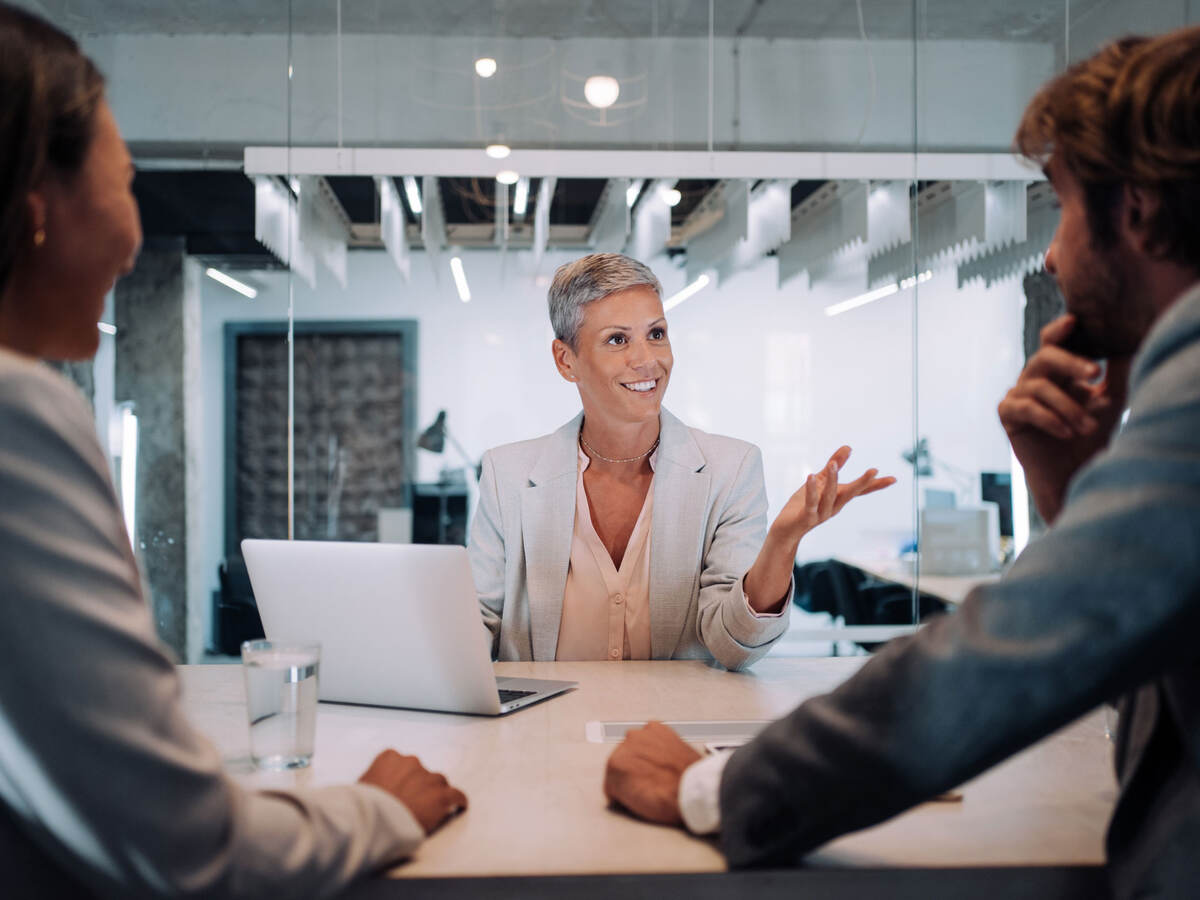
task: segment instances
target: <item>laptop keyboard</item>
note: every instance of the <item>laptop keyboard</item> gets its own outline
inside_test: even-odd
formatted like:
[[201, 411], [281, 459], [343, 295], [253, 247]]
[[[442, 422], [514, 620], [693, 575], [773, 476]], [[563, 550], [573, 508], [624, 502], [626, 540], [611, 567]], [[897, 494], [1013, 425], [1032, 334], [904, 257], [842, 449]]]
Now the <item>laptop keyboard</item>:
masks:
[[529, 696], [535, 693], [535, 691], [498, 689], [500, 703], [505, 704], [523, 697]]

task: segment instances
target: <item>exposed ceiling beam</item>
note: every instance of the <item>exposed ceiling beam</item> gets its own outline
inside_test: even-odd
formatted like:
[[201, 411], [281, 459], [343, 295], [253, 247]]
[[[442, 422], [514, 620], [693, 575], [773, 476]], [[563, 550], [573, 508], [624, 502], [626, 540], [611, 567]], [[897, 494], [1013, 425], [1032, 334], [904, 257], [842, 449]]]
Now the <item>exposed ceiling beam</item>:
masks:
[[[496, 249], [494, 224], [485, 222], [447, 226], [447, 243], [465, 249]], [[589, 247], [587, 242], [588, 225], [549, 225], [542, 252], [548, 247], [560, 249], [585, 250]], [[349, 246], [356, 250], [384, 248], [379, 225], [375, 223], [354, 224]], [[511, 226], [508, 247], [512, 250], [537, 250], [535, 229], [527, 224]], [[406, 230], [407, 243], [410, 251], [423, 249], [419, 226], [410, 224]]]
[[1010, 153], [968, 153], [778, 152], [741, 151], [737, 152], [602, 150], [515, 150], [503, 161], [492, 160], [477, 149], [451, 148], [363, 148], [252, 146], [245, 149], [244, 163], [246, 174], [401, 175], [417, 172], [443, 177], [492, 177], [503, 169], [513, 169], [527, 175], [585, 178], [788, 179], [822, 180], [843, 179], [996, 180], [1040, 181], [1044, 175]]

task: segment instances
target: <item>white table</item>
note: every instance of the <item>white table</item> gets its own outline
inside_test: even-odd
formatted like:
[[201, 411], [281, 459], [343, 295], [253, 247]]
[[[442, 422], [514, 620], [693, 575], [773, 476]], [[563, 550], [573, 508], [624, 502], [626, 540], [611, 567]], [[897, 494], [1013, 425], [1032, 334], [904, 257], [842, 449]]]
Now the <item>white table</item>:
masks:
[[[354, 781], [378, 751], [389, 746], [418, 755], [428, 767], [442, 771], [469, 795], [471, 809], [435, 834], [411, 860], [390, 872], [395, 878], [469, 879], [434, 882], [445, 896], [473, 896], [488, 885], [522, 885], [499, 896], [562, 888], [553, 878], [522, 882], [478, 881], [478, 876], [674, 875], [685, 879], [673, 888], [686, 890], [697, 874], [723, 872], [725, 863], [713, 843], [676, 830], [642, 823], [607, 807], [601, 792], [602, 767], [613, 746], [586, 741], [586, 722], [649, 719], [699, 720], [775, 718], [808, 696], [832, 688], [862, 664], [862, 658], [766, 659], [748, 673], [731, 673], [697, 662], [500, 663], [499, 674], [579, 680], [580, 689], [498, 719], [328, 704], [320, 705], [314, 765], [297, 773], [265, 774], [250, 769], [240, 668], [233, 666], [181, 666], [186, 707], [198, 726], [217, 743], [231, 771], [248, 786], [308, 785]], [[966, 785], [962, 802], [926, 804], [877, 827], [836, 840], [808, 858], [812, 867], [756, 885], [757, 874], [724, 874], [732, 893], [789, 885], [793, 879], [838, 879], [847, 873], [905, 869], [916, 875], [948, 869], [957, 878], [980, 872], [978, 888], [1016, 889], [983, 867], [1086, 867], [1045, 870], [1052, 881], [1037, 881], [1039, 870], [1024, 868], [1021, 884], [1045, 891], [1060, 883], [1085, 891], [1095, 890], [1105, 827], [1115, 795], [1110, 749], [1100, 715], [1094, 713]], [[375, 880], [361, 896], [415, 896], [410, 888]], [[615, 882], [571, 880], [575, 895], [614, 888]], [[935, 890], [944, 883], [926, 883], [922, 890]], [[727, 882], [699, 880], [710, 888]]]

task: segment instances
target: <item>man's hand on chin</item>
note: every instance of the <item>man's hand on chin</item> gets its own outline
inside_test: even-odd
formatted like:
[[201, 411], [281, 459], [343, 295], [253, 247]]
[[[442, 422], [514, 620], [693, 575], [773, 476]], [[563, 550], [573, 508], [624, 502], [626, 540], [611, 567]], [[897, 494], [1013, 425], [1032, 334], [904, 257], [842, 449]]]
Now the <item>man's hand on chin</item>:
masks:
[[604, 793], [608, 799], [638, 817], [654, 823], [682, 826], [683, 822], [679, 805], [679, 787], [683, 772], [693, 763], [700, 759], [700, 755], [680, 738], [676, 732], [659, 722], [649, 722], [646, 726], [630, 730], [621, 744], [617, 746], [607, 762], [604, 783]]

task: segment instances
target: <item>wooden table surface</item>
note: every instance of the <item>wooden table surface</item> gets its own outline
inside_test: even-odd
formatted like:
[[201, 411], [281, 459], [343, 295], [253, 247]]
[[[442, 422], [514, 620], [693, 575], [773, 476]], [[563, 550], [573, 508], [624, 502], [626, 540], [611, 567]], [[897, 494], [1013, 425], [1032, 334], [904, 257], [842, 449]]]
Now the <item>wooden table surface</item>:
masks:
[[[469, 795], [470, 809], [429, 839], [411, 860], [390, 872], [395, 878], [713, 872], [725, 869], [713, 842], [696, 839], [679, 830], [640, 823], [607, 807], [601, 792], [602, 767], [613, 746], [586, 740], [587, 721], [760, 719], [780, 716], [808, 696], [831, 689], [861, 665], [863, 658], [766, 658], [747, 673], [732, 673], [698, 662], [500, 663], [497, 674], [577, 680], [579, 689], [501, 718], [488, 718], [321, 703], [313, 767], [278, 775], [255, 772], [249, 764], [242, 674], [238, 665], [181, 666], [186, 707], [193, 720], [220, 748], [230, 771], [247, 786], [278, 787], [354, 781], [378, 751], [388, 746], [418, 755], [428, 767], [443, 772]], [[964, 786], [961, 802], [925, 804], [882, 825], [834, 841], [809, 858], [810, 867], [884, 867], [1094, 866], [1103, 863], [1103, 835], [1115, 796], [1110, 750], [1101, 713], [1093, 713]]]

